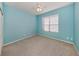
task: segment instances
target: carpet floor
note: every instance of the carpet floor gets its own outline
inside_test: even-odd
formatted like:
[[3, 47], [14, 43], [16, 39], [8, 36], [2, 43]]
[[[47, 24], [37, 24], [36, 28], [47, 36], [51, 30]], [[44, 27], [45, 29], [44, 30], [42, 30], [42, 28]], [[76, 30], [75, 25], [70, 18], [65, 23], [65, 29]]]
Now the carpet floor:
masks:
[[32, 37], [27, 39], [21, 40], [15, 43], [11, 44], [8, 45], [3, 47], [2, 54], [2, 56], [77, 56], [77, 54], [73, 46], [73, 45], [60, 41], [54, 39], [50, 39], [46, 37], [38, 36], [34, 36]]

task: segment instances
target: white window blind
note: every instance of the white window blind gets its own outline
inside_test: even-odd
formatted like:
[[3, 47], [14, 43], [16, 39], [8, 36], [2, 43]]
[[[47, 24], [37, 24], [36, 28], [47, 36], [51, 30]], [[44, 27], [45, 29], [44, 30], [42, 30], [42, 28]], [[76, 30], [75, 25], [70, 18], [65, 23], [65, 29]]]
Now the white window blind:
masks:
[[49, 31], [49, 19], [48, 21], [49, 17], [44, 17], [43, 20], [43, 27], [44, 31]]
[[58, 14], [54, 15], [48, 16], [42, 18], [43, 22], [42, 21], [43, 27], [44, 32], [45, 31], [52, 32], [58, 32], [59, 26], [58, 28], [59, 24], [59, 18]]

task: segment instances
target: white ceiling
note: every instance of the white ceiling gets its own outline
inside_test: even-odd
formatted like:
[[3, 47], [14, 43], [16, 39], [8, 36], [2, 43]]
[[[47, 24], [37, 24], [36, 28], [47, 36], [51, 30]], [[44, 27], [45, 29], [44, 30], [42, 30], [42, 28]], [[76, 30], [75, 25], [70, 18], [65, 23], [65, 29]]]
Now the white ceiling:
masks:
[[36, 12], [36, 7], [38, 3], [39, 2], [6, 2], [6, 4], [9, 4], [7, 5], [12, 6], [23, 10], [24, 11], [28, 11], [36, 15], [44, 13], [55, 9], [60, 8], [67, 5], [73, 3], [71, 2], [41, 2], [39, 3], [43, 9], [43, 11], [39, 12], [41, 13]]

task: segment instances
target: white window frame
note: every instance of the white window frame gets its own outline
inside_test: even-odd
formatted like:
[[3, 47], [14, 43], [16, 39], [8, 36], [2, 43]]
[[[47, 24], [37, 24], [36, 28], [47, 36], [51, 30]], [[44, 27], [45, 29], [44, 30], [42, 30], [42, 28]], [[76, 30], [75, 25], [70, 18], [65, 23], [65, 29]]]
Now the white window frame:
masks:
[[[45, 17], [42, 17], [42, 29], [47, 32], [59, 32], [59, 15], [58, 14], [55, 14], [55, 15], [45, 16]], [[47, 18], [48, 20], [47, 24], [45, 24], [45, 21], [46, 19], [45, 18]], [[46, 28], [46, 25], [48, 26], [48, 29]], [[51, 27], [54, 29], [51, 29]], [[53, 21], [52, 23], [51, 21]], [[55, 17], [57, 17], [55, 18]], [[45, 29], [46, 28], [46, 29]]]

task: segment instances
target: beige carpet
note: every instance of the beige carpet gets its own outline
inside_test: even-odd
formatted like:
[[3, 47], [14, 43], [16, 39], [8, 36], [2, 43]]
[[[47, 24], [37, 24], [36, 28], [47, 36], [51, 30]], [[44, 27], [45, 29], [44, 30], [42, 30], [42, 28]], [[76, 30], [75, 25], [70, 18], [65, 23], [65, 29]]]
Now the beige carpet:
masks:
[[33, 37], [19, 41], [17, 42], [4, 47], [3, 48], [2, 55], [5, 56], [73, 56], [77, 55], [77, 54], [73, 46], [70, 44], [63, 42], [51, 39], [44, 37], [39, 36], [35, 36]]

